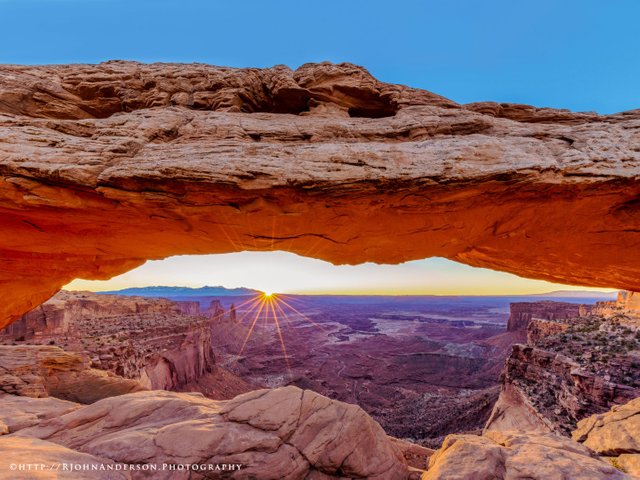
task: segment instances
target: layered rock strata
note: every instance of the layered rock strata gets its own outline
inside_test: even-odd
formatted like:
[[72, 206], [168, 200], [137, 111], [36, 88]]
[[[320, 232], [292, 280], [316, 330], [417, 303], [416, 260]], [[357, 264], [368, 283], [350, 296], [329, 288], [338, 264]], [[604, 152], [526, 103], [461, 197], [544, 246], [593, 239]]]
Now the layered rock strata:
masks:
[[507, 331], [517, 331], [521, 330], [526, 331], [532, 319], [551, 320], [565, 320], [580, 317], [586, 315], [591, 307], [589, 306], [572, 303], [549, 301], [542, 301], [538, 302], [519, 302], [510, 304], [510, 315], [507, 326]]
[[197, 64], [185, 65], [110, 62], [98, 65], [0, 66], [0, 288], [13, 294], [0, 304], [0, 327], [41, 303], [74, 278], [104, 279], [136, 267], [145, 261], [180, 254], [224, 253], [245, 250], [285, 250], [338, 263], [394, 263], [434, 256], [561, 283], [640, 289], [638, 238], [640, 110], [606, 116], [491, 102], [461, 105], [429, 92], [377, 81], [363, 68], [347, 64], [306, 64], [294, 71], [282, 66], [265, 69], [235, 69]]
[[211, 322], [217, 320], [222, 311], [219, 302], [208, 309], [201, 311], [198, 302], [176, 302], [164, 299], [95, 294], [88, 292], [62, 292], [0, 332], [0, 343], [54, 343], [71, 352], [80, 352], [89, 356], [93, 367], [140, 381], [146, 388], [174, 390], [195, 384], [204, 377], [217, 371], [211, 340]]
[[579, 421], [590, 415], [604, 413], [613, 406], [620, 405], [640, 396], [640, 331], [626, 321], [630, 312], [618, 304], [614, 312], [604, 308], [605, 301], [593, 306], [581, 306], [576, 316], [564, 318], [564, 314], [554, 319], [539, 319], [534, 316], [551, 311], [558, 312], [547, 301], [540, 305], [533, 305], [528, 311], [519, 305], [519, 318], [527, 320], [529, 345], [516, 344], [506, 362], [502, 377], [502, 390], [485, 430], [496, 431], [515, 429], [522, 431], [553, 431], [568, 435]]
[[55, 346], [0, 346], [0, 393], [39, 398], [50, 396], [79, 403], [91, 403], [107, 397], [145, 390], [142, 384], [134, 380], [126, 379], [105, 371], [91, 368], [89, 359], [81, 355], [68, 353]]

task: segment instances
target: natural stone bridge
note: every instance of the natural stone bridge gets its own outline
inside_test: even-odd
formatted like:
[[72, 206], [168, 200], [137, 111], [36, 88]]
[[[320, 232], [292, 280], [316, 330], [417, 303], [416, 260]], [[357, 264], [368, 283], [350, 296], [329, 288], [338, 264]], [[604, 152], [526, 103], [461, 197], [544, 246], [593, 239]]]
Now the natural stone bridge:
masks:
[[425, 91], [378, 82], [359, 66], [326, 64], [304, 65], [294, 72], [283, 66], [260, 70], [187, 65], [111, 62], [93, 66], [0, 66], [0, 328], [38, 304], [74, 278], [105, 279], [133, 268], [148, 260], [179, 254], [223, 253], [244, 250], [285, 250], [338, 263], [380, 262], [395, 263], [438, 255], [471, 265], [557, 282], [640, 290], [640, 110], [605, 116], [508, 104], [484, 103], [461, 105]]

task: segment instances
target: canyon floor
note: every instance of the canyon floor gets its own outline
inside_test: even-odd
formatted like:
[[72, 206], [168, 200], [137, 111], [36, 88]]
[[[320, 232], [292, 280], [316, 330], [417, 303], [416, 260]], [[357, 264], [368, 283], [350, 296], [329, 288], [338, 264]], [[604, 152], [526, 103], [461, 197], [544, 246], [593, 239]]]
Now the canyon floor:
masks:
[[[233, 322], [226, 315], [213, 324], [212, 341], [221, 366], [253, 384], [270, 388], [291, 385], [316, 391], [331, 398], [359, 405], [383, 426], [388, 434], [432, 447], [438, 447], [446, 434], [457, 432], [479, 432], [487, 420], [499, 393], [499, 375], [513, 344], [527, 339], [524, 331], [506, 331], [510, 305], [518, 297], [419, 297], [297, 296], [284, 295], [274, 301], [278, 306], [273, 313], [268, 307], [257, 315], [257, 308], [250, 312], [248, 306], [237, 309], [237, 321]], [[231, 300], [222, 298], [222, 303], [229, 309]], [[282, 344], [277, 329], [276, 316], [281, 330]]]

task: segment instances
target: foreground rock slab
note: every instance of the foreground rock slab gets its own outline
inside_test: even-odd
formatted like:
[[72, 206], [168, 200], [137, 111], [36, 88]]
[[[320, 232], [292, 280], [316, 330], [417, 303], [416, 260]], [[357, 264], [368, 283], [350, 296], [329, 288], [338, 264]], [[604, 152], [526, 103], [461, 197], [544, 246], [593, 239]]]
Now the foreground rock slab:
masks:
[[58, 399], [53, 397], [41, 398], [34, 398], [21, 396], [0, 394], [0, 435], [3, 434], [2, 429], [2, 424], [6, 427], [4, 433], [13, 433], [21, 429], [34, 426], [45, 420], [58, 417], [77, 409], [81, 407], [81, 404]]
[[110, 62], [98, 65], [0, 66], [0, 288], [10, 293], [0, 305], [0, 328], [45, 300], [74, 278], [104, 279], [119, 274], [150, 260], [180, 254], [224, 253], [245, 250], [285, 250], [338, 263], [394, 263], [434, 256], [556, 282], [640, 290], [640, 254], [638, 249], [640, 176], [640, 110], [604, 116], [510, 104], [484, 103], [461, 105], [429, 92], [377, 81], [363, 68], [347, 64], [307, 64], [294, 71], [282, 66], [265, 69], [236, 69], [203, 65], [142, 64], [130, 62]]
[[579, 422], [578, 427], [572, 434], [574, 440], [581, 442], [592, 450], [603, 456], [608, 457], [611, 462], [619, 466], [629, 473], [640, 477], [640, 397], [623, 405], [613, 407], [610, 412], [589, 417]]
[[[123, 480], [131, 478], [127, 472], [121, 472], [105, 469], [114, 464], [109, 460], [78, 452], [53, 443], [36, 439], [2, 436], [0, 440], [0, 480]], [[82, 468], [73, 468], [76, 466], [82, 466]], [[19, 470], [20, 466], [24, 469]]]
[[[224, 478], [288, 479], [323, 478], [363, 478], [383, 480], [405, 480], [408, 475], [408, 468], [401, 452], [388, 439], [381, 427], [357, 406], [331, 400], [318, 394], [293, 387], [271, 390], [261, 390], [245, 394], [228, 401], [213, 401], [199, 395], [159, 391], [140, 392], [105, 399], [34, 427], [23, 429], [9, 437], [43, 439], [77, 451], [122, 463], [160, 465], [164, 463], [212, 465], [225, 464], [240, 464], [244, 468]], [[189, 472], [132, 472], [133, 478], [189, 478]]]
[[554, 434], [503, 432], [488, 432], [484, 436], [462, 435], [451, 435], [446, 438], [441, 448], [430, 459], [428, 471], [422, 476], [422, 480], [510, 480], [521, 479], [538, 480], [561, 479], [602, 480], [629, 480], [633, 478], [598, 458], [587, 448], [566, 438]]

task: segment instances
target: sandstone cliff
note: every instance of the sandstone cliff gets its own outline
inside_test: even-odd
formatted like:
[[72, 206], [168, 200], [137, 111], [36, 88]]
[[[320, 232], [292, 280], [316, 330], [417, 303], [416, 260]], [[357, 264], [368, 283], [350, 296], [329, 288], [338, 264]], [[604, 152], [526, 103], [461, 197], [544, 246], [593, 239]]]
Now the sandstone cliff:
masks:
[[549, 301], [540, 301], [538, 302], [519, 302], [510, 304], [510, 316], [508, 321], [507, 330], [512, 331], [527, 330], [530, 322], [533, 318], [545, 320], [563, 320], [580, 317], [586, 314], [590, 307], [573, 303]]
[[528, 345], [515, 344], [502, 372], [502, 390], [485, 430], [494, 431], [517, 429], [523, 431], [553, 431], [568, 435], [579, 421], [591, 415], [606, 412], [613, 406], [622, 404], [640, 396], [640, 332], [624, 322], [624, 308], [618, 304], [613, 315], [608, 302], [602, 302], [593, 307], [575, 305], [569, 308], [561, 303], [554, 307], [551, 302], [539, 302], [539, 304], [515, 304], [516, 318], [528, 325]]
[[338, 263], [380, 262], [394, 263], [437, 255], [465, 263], [564, 283], [640, 289], [637, 250], [640, 144], [640, 111], [603, 116], [510, 104], [485, 103], [461, 105], [425, 91], [378, 82], [363, 68], [347, 64], [307, 64], [294, 71], [282, 66], [265, 69], [236, 69], [195, 64], [185, 65], [110, 62], [98, 65], [0, 66], [0, 287], [13, 293], [0, 306], [1, 327], [43, 302], [73, 278], [108, 278], [153, 259], [179, 254], [219, 253], [246, 250], [285, 250]]
[[90, 368], [89, 359], [81, 355], [68, 353], [57, 347], [51, 346], [0, 346], [0, 393], [38, 398], [51, 396], [80, 403], [91, 403], [106, 397], [144, 390], [143, 385], [136, 381], [119, 377], [109, 372]]
[[0, 332], [0, 343], [54, 343], [71, 352], [81, 352], [89, 357], [93, 367], [135, 380], [150, 389], [183, 390], [200, 390], [220, 398], [228, 398], [250, 389], [246, 383], [216, 366], [211, 337], [211, 321], [217, 321], [223, 313], [219, 302], [213, 302], [212, 307], [201, 312], [198, 302], [176, 302], [164, 299], [95, 294], [88, 292], [62, 292]]
[[614, 407], [608, 412], [587, 418], [578, 423], [578, 427], [572, 434], [573, 439], [582, 443], [608, 460], [622, 470], [634, 475], [640, 478], [640, 397], [626, 404]]

